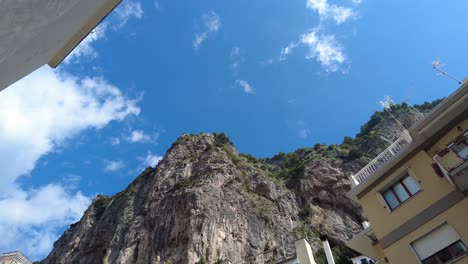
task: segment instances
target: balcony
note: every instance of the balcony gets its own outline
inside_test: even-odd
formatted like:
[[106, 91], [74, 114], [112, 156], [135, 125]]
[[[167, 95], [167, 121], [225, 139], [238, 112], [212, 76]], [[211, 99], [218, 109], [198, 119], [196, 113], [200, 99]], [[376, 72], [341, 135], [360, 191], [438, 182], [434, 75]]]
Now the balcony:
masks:
[[353, 187], [354, 187], [360, 184], [372, 175], [384, 165], [396, 157], [400, 153], [406, 149], [412, 143], [412, 139], [408, 132], [404, 131], [400, 137], [385, 150], [381, 153], [368, 164], [364, 167], [355, 175], [351, 175]]
[[468, 189], [468, 131], [456, 138], [454, 141], [432, 158], [438, 166], [443, 175], [448, 179], [451, 184], [457, 185], [460, 190], [464, 191]]
[[[384, 258], [383, 253], [380, 251], [378, 246], [379, 242], [377, 239], [375, 234], [371, 226], [367, 224], [361, 232], [354, 235], [353, 238], [345, 242], [346, 246], [366, 256], [378, 261], [377, 263], [382, 263], [377, 260]], [[386, 262], [381, 262], [384, 263]]]

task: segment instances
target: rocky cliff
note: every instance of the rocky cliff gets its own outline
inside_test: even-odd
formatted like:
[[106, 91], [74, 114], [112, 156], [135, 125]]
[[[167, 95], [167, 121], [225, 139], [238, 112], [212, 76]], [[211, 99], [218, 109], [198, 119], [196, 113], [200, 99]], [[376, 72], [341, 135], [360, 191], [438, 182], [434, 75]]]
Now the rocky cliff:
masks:
[[[240, 154], [224, 134], [183, 135], [176, 141], [156, 168], [147, 167], [125, 190], [110, 197], [97, 195], [80, 221], [72, 225], [55, 244], [52, 251], [42, 263], [219, 263], [228, 259], [235, 263], [247, 260], [247, 263], [257, 263], [266, 257], [262, 252], [268, 251], [270, 260], [293, 251], [292, 241], [306, 235], [312, 242], [315, 252], [319, 252], [318, 233], [327, 233], [334, 244], [339, 245], [361, 229], [360, 224], [365, 218], [359, 206], [344, 195], [350, 188], [348, 176], [363, 167], [369, 158], [380, 150], [378, 146], [385, 146], [384, 140], [390, 140], [398, 134], [399, 128], [389, 115], [382, 113], [376, 119], [365, 124], [356, 138], [346, 138], [341, 145], [316, 145], [312, 148], [304, 148], [292, 153], [281, 153], [269, 159], [258, 159], [250, 155]], [[403, 106], [395, 116], [401, 120], [407, 119], [415, 121], [415, 111]], [[365, 150], [372, 140], [372, 150]], [[346, 255], [349, 251], [337, 253]], [[317, 257], [321, 261], [320, 253]]]

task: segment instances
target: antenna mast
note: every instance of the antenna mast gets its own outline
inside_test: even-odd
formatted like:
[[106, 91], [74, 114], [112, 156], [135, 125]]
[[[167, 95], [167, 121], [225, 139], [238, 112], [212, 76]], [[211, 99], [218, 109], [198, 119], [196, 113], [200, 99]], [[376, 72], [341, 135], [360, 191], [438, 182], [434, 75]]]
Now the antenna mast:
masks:
[[378, 104], [380, 104], [384, 109], [396, 122], [403, 130], [407, 130], [406, 129], [403, 125], [390, 111], [392, 106], [395, 106], [395, 104], [393, 100], [392, 100], [390, 96], [385, 96], [385, 97], [383, 101], [379, 101]]
[[440, 61], [436, 60], [435, 59], [432, 63], [432, 67], [441, 74], [446, 76], [456, 81], [457, 82], [459, 83], [457, 84], [462, 84], [462, 82], [450, 75], [446, 72], [440, 69], [441, 66]]

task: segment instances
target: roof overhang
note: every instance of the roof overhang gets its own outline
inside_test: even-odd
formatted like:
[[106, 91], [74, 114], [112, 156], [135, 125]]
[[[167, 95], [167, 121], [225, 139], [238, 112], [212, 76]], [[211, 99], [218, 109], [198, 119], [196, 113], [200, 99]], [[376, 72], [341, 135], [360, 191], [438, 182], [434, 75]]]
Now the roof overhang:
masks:
[[47, 63], [52, 67], [56, 67], [122, 0], [62, 0], [58, 1], [44, 0], [29, 0], [27, 1], [4, 1], [0, 5], [0, 91]]

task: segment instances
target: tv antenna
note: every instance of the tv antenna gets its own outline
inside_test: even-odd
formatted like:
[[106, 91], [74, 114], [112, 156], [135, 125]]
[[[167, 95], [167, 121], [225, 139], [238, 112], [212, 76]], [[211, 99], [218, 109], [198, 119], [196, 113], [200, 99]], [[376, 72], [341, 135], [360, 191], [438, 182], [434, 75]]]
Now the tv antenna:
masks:
[[442, 66], [444, 66], [440, 61], [436, 59], [432, 63], [433, 70], [434, 68], [438, 73], [440, 75], [444, 75], [454, 80], [460, 84], [462, 84], [463, 83], [459, 80], [450, 75], [446, 72], [442, 70], [441, 69]]
[[393, 100], [390, 96], [385, 96], [383, 101], [378, 101], [378, 104], [382, 106], [386, 112], [390, 115], [403, 130], [407, 130], [406, 129], [400, 121], [393, 115], [391, 111], [393, 106], [396, 106], [395, 102]]

